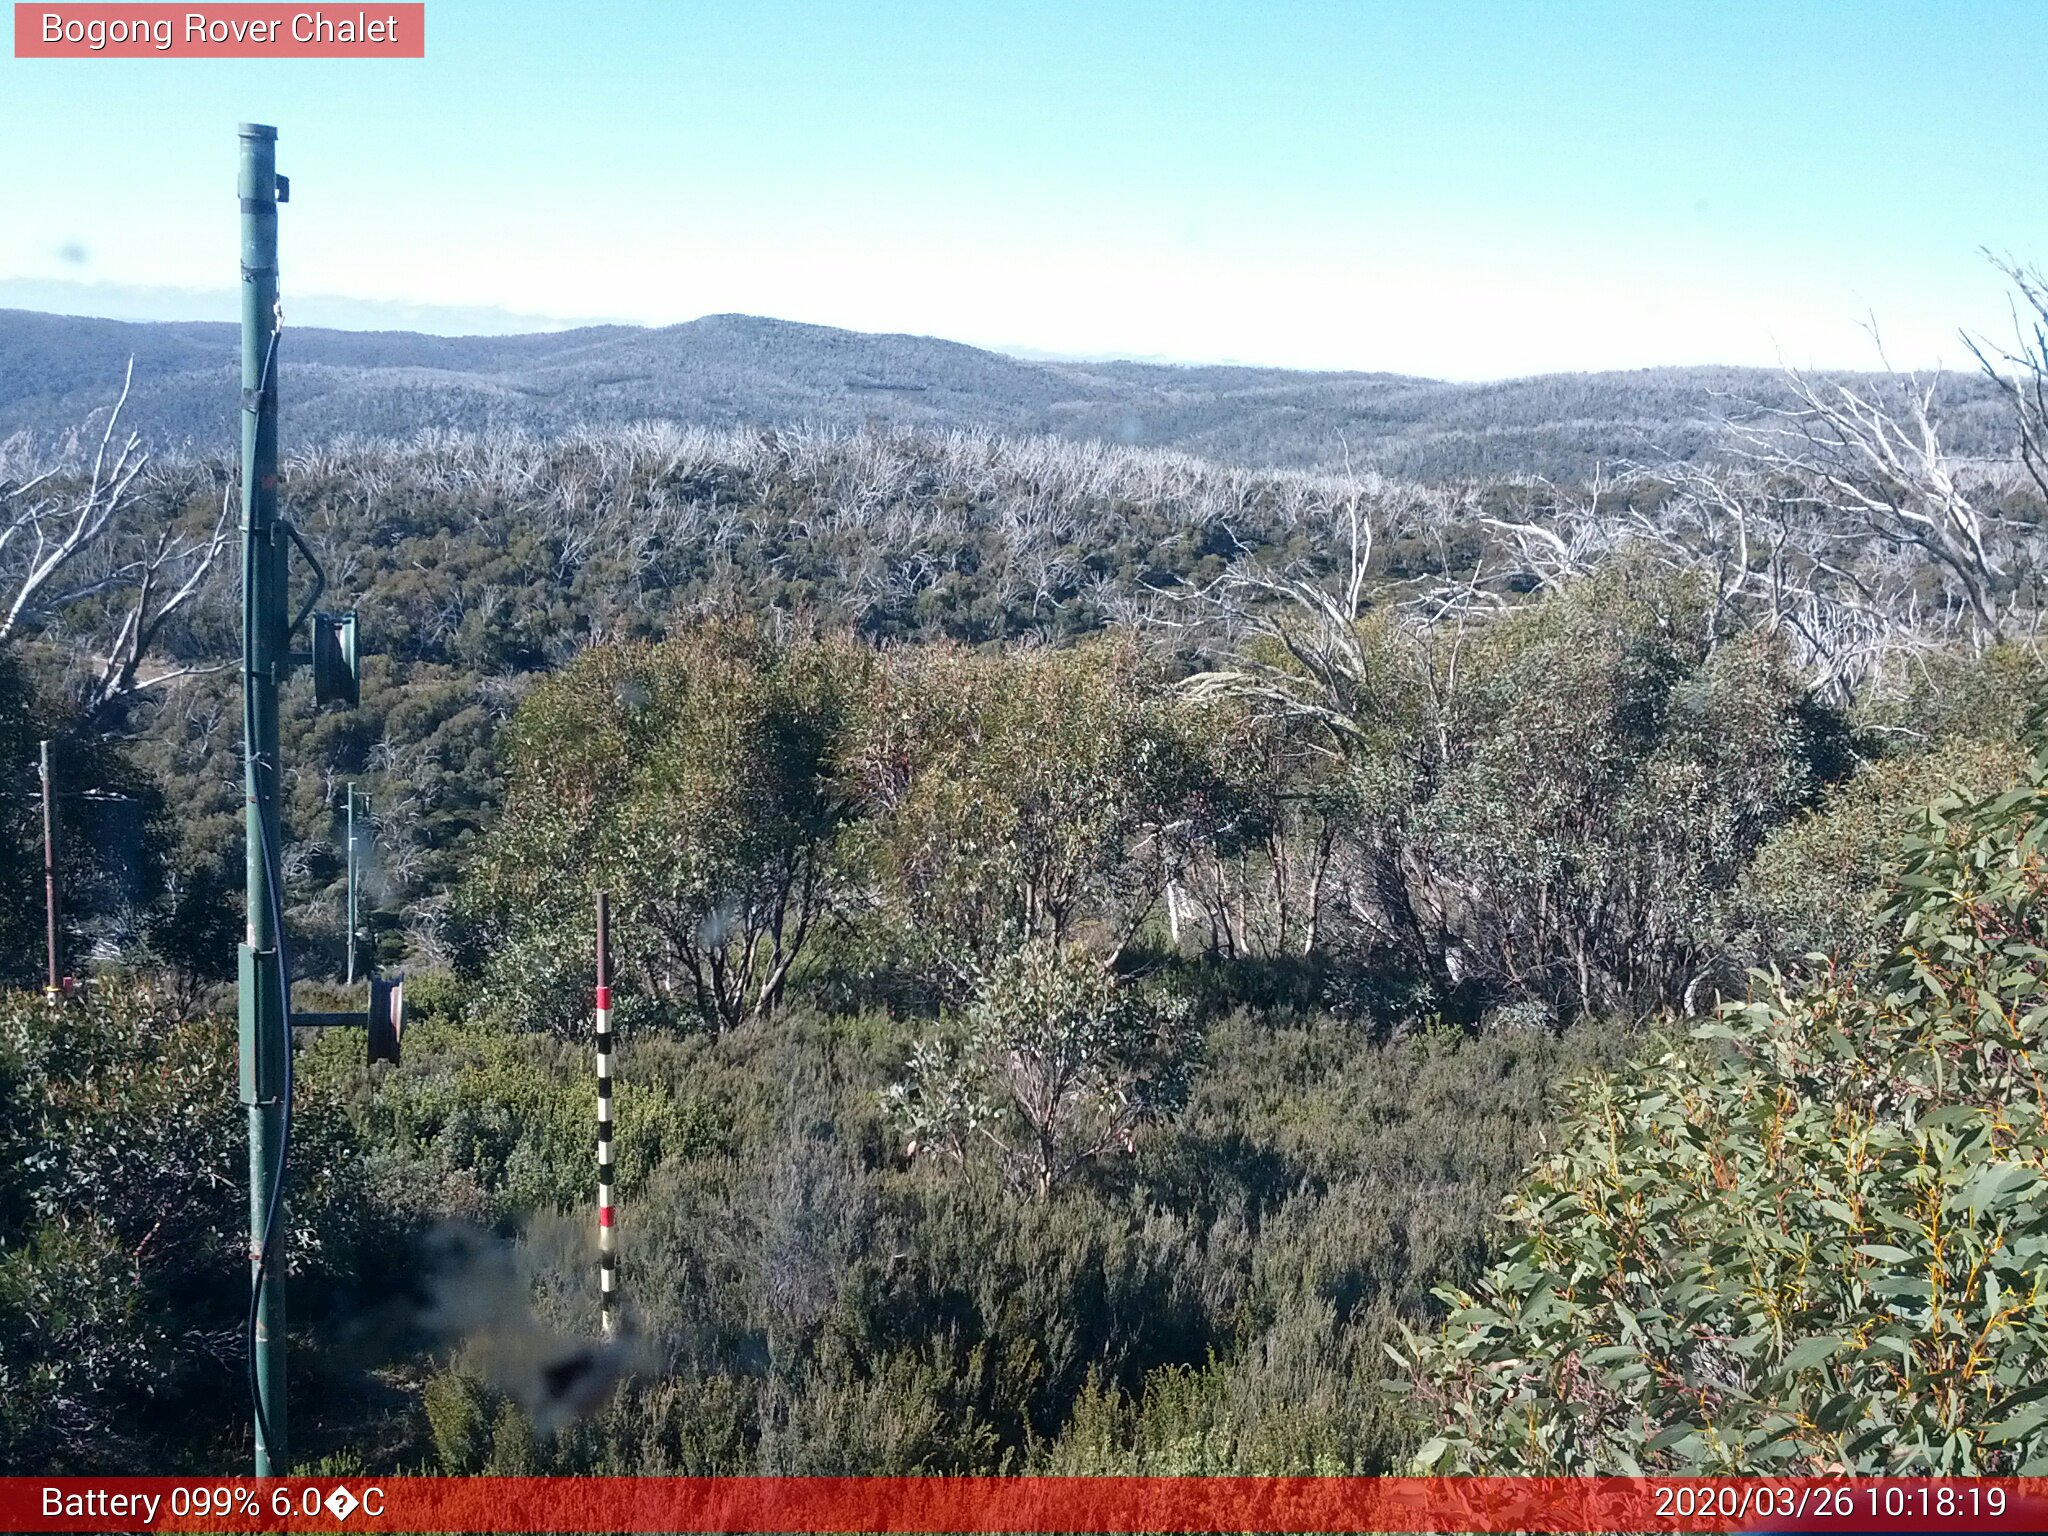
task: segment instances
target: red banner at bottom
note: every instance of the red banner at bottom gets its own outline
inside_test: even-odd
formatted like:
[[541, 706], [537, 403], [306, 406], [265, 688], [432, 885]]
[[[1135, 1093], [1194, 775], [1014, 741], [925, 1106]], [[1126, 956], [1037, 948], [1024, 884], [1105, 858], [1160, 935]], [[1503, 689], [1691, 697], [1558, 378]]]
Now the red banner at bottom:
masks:
[[2048, 1479], [1116, 1477], [707, 1478], [443, 1478], [259, 1479], [0, 1477], [0, 1529], [11, 1532], [108, 1531], [670, 1532], [740, 1533], [1533, 1532], [2015, 1532], [2048, 1530]]

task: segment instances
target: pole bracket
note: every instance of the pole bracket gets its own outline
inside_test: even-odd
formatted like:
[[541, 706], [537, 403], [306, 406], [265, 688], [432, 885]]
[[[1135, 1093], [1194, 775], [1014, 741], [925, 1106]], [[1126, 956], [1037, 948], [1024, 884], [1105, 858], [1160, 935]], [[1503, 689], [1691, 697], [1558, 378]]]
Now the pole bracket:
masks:
[[370, 977], [366, 1008], [360, 1011], [292, 1011], [290, 1017], [293, 1027], [336, 1028], [364, 1028], [367, 1032], [367, 1056], [370, 1063], [399, 1061], [404, 1022], [404, 975], [388, 978]]
[[290, 521], [279, 519], [279, 527], [311, 566], [314, 584], [286, 629], [286, 635], [294, 634], [312, 613], [327, 584], [325, 571], [311, 547]]

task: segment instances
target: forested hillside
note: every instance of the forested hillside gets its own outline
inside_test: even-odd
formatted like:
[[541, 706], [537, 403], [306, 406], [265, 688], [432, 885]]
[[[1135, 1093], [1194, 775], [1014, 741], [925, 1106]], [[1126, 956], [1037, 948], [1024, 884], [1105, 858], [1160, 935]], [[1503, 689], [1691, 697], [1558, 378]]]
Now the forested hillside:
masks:
[[[1675, 368], [1464, 384], [1381, 373], [1317, 373], [1265, 368], [1026, 360], [926, 337], [867, 334], [742, 315], [719, 315], [664, 329], [607, 327], [516, 337], [455, 337], [290, 329], [285, 338], [292, 440], [307, 445], [361, 437], [409, 437], [424, 429], [540, 433], [659, 420], [719, 427], [958, 428], [1190, 451], [1234, 463], [1305, 467], [1357, 464], [1406, 478], [1439, 479], [1526, 474], [1581, 480], [1603, 462], [1695, 458], [1710, 451], [1727, 420], [1788, 399], [1782, 380], [1769, 369]], [[232, 446], [237, 384], [233, 327], [203, 323], [139, 324], [0, 310], [0, 440], [18, 429], [59, 436], [108, 406], [131, 356], [137, 379], [128, 419], [161, 445], [189, 443], [202, 453]], [[1946, 376], [1947, 442], [1961, 453], [1988, 451], [1999, 438], [1998, 392], [1971, 375]]]
[[[447, 432], [301, 446], [285, 464], [284, 503], [366, 625], [362, 706], [320, 713], [296, 690], [286, 719], [286, 917], [307, 997], [336, 984], [342, 954], [337, 807], [351, 780], [370, 792], [372, 949], [412, 978], [404, 1062], [364, 1067], [360, 1038], [305, 1032], [294, 1121], [293, 1420], [306, 1466], [631, 1472], [1628, 1470], [1641, 1467], [2013, 1471], [2044, 1455], [2039, 1303], [2022, 1284], [2047, 1189], [2039, 1137], [2021, 1126], [2040, 1023], [2042, 492], [2038, 395], [2000, 399], [2002, 436], [1953, 450], [1940, 397], [1820, 380], [1708, 456], [1568, 481], [1256, 467], [1174, 451], [923, 425]], [[53, 736], [63, 758], [68, 954], [89, 985], [61, 1004], [13, 991], [0, 1007], [0, 1453], [11, 1469], [211, 1468], [242, 1457], [243, 1149], [226, 981], [242, 914], [230, 465], [115, 436], [7, 450], [0, 734], [14, 765], [0, 881], [12, 984], [33, 986], [39, 914], [28, 744]], [[619, 1227], [629, 1340], [596, 1353], [588, 1019], [592, 897], [605, 888], [617, 913]], [[1944, 1344], [1946, 1236], [1960, 1214], [1994, 1358]], [[566, 1397], [543, 1367], [573, 1354], [590, 1368]]]

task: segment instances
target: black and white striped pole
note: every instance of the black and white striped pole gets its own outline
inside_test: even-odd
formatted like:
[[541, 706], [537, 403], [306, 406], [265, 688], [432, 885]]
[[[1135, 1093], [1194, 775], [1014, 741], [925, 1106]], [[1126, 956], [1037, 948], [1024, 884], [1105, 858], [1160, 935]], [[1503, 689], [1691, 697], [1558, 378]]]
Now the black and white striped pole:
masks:
[[598, 1102], [597, 1147], [598, 1187], [598, 1226], [601, 1330], [606, 1339], [614, 1335], [617, 1297], [617, 1255], [613, 1171], [613, 1092], [608, 893], [600, 891], [596, 897], [596, 950], [595, 1037]]

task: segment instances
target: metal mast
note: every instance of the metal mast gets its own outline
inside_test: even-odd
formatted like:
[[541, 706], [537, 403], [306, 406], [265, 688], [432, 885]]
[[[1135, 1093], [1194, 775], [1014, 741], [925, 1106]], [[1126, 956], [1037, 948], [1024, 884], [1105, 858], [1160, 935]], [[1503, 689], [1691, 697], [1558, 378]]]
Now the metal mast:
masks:
[[[247, 928], [239, 949], [240, 1095], [248, 1110], [251, 1295], [249, 1377], [255, 1415], [255, 1472], [264, 1477], [288, 1471], [285, 1407], [285, 1231], [283, 1186], [291, 1120], [291, 1033], [294, 1026], [366, 1028], [368, 1060], [398, 1061], [403, 1019], [402, 979], [373, 980], [363, 1013], [293, 1012], [282, 922], [279, 697], [293, 665], [310, 667], [315, 704], [357, 705], [360, 681], [356, 614], [315, 610], [327, 582], [316, 555], [278, 509], [278, 339], [277, 204], [288, 200], [289, 183], [275, 172], [275, 128], [246, 123], [238, 129], [242, 318], [241, 468]], [[308, 566], [312, 585], [295, 613], [289, 609], [290, 555], [295, 548]], [[292, 637], [309, 624], [309, 650], [293, 651]]]
[[279, 809], [279, 689], [288, 665], [286, 545], [277, 514], [277, 343], [278, 321], [276, 129], [244, 123], [239, 130], [242, 383], [241, 446], [247, 930], [239, 957], [241, 1095], [249, 1121], [250, 1258], [254, 1316], [252, 1373], [256, 1407], [254, 1473], [266, 1477], [286, 1468], [284, 1243], [280, 1188], [288, 1105], [288, 1024], [275, 918], [281, 899], [272, 882], [282, 842]]
[[40, 741], [40, 774], [45, 898], [46, 904], [46, 956], [47, 966], [46, 997], [53, 1001], [61, 995], [59, 954], [59, 916], [54, 841], [53, 787], [49, 739]]

